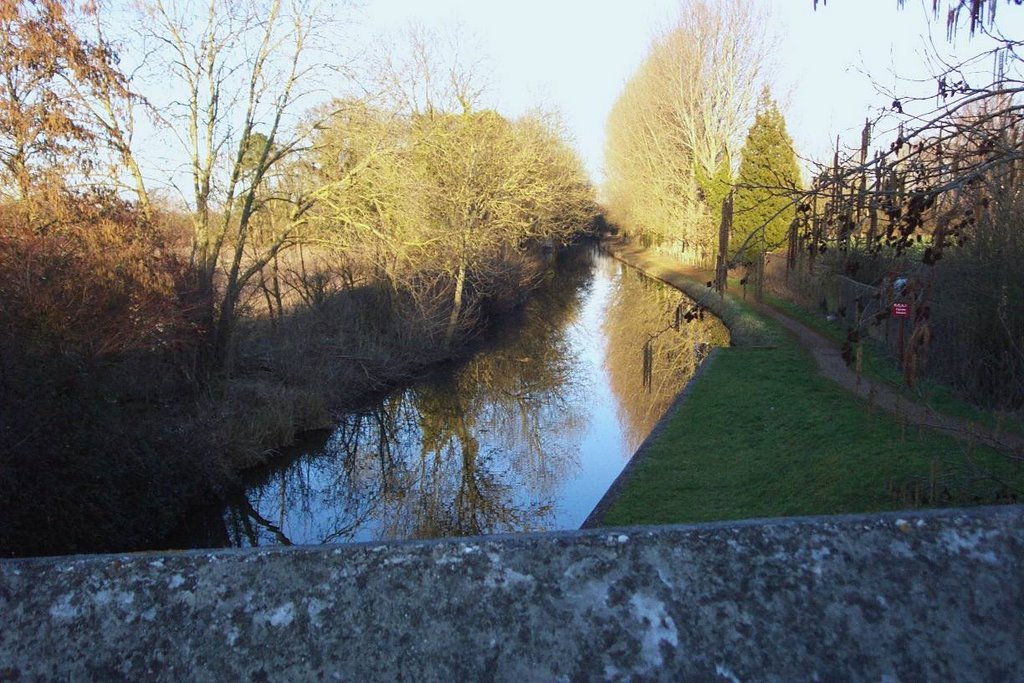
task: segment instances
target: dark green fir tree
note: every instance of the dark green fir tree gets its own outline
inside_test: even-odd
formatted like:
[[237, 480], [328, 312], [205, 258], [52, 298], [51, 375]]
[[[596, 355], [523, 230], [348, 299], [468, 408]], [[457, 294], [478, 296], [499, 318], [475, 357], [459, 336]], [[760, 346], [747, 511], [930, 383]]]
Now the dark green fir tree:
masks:
[[[799, 188], [800, 174], [792, 140], [787, 132], [784, 118], [766, 88], [762, 92], [755, 120], [748, 133], [742, 152], [735, 190], [733, 228], [729, 251], [741, 261], [751, 260], [760, 252], [778, 249], [784, 245], [787, 233], [795, 214], [794, 191]], [[744, 253], [736, 254], [742, 247]]]

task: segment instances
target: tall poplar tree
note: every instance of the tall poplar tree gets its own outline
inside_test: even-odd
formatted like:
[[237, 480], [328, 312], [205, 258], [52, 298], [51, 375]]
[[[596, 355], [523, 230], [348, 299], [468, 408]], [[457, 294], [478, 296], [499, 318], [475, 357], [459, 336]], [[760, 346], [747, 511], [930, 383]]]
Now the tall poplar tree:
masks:
[[793, 197], [800, 184], [800, 175], [792, 140], [787, 132], [784, 118], [766, 88], [762, 92], [755, 120], [749, 131], [743, 148], [736, 186], [731, 250], [744, 260], [754, 254], [777, 248], [783, 244], [795, 211]]
[[715, 259], [721, 203], [731, 183], [729, 159], [736, 159], [756, 110], [758, 94], [770, 68], [774, 38], [768, 30], [767, 9], [745, 0], [685, 0], [673, 25], [655, 39], [643, 63], [625, 85], [608, 118], [606, 153], [607, 182], [605, 190], [608, 218], [631, 236], [647, 244], [658, 244], [675, 251], [688, 262], [707, 265]]

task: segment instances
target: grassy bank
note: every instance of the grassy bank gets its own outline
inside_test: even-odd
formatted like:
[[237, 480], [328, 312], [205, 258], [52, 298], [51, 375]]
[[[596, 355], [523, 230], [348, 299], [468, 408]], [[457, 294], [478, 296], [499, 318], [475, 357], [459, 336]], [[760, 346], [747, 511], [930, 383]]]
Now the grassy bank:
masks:
[[[691, 391], [690, 397], [648, 450], [603, 521], [607, 525], [650, 524], [897, 509], [917, 505], [962, 505], [1006, 501], [1024, 489], [1024, 473], [997, 453], [903, 424], [898, 418], [881, 413], [818, 374], [813, 358], [768, 320], [760, 319], [779, 344], [773, 349], [735, 348], [722, 350]], [[758, 317], [740, 302], [734, 302], [747, 315]]]

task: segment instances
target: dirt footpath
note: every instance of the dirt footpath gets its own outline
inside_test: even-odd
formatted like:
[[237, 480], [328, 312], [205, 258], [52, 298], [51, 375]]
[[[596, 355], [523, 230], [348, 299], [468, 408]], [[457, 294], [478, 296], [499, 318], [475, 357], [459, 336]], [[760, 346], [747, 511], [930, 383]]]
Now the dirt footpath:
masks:
[[962, 440], [985, 445], [1010, 453], [1019, 458], [1024, 458], [1024, 436], [1012, 433], [999, 433], [987, 427], [974, 422], [937, 413], [925, 405], [906, 399], [887, 386], [856, 375], [854, 371], [847, 366], [840, 353], [840, 349], [831, 341], [810, 328], [767, 305], [755, 304], [756, 311], [777, 322], [791, 332], [802, 345], [811, 351], [821, 374], [874, 405], [912, 424], [943, 432]]

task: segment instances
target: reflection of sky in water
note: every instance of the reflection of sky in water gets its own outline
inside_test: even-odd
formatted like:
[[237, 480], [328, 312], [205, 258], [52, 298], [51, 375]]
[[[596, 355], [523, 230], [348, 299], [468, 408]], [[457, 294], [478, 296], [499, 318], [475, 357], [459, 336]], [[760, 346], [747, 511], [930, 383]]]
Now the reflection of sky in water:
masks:
[[[523, 323], [505, 339], [478, 354], [451, 377], [422, 383], [394, 394], [366, 413], [347, 415], [327, 441], [256, 484], [223, 515], [232, 544], [315, 543], [446, 536], [578, 528], [625, 465], [652, 414], [660, 413], [686, 380], [670, 378], [669, 396], [651, 396], [631, 389], [634, 375], [639, 380], [643, 336], [667, 324], [666, 313], [680, 298], [658, 285], [628, 283], [634, 275], [602, 255], [595, 267], [588, 267], [592, 252], [580, 251], [554, 282], [528, 304]], [[684, 353], [692, 344], [689, 337], [676, 344]], [[662, 292], [642, 306], [636, 297], [651, 298], [651, 292]], [[615, 320], [636, 330], [616, 331]]]
[[581, 454], [581, 476], [566, 480], [561, 493], [560, 508], [562, 514], [555, 529], [574, 529], [580, 526], [621, 471], [632, 454], [618, 420], [616, 408], [617, 400], [612, 390], [605, 364], [609, 342], [603, 330], [603, 323], [612, 291], [619, 276], [617, 269], [610, 269], [599, 264], [595, 271], [593, 284], [583, 306], [578, 320], [568, 329], [568, 335], [590, 379], [590, 387], [585, 400], [589, 420], [587, 429], [578, 443]]

